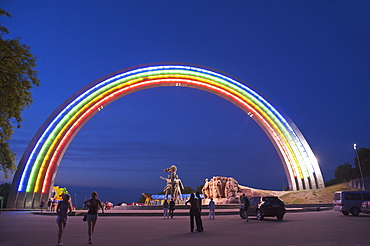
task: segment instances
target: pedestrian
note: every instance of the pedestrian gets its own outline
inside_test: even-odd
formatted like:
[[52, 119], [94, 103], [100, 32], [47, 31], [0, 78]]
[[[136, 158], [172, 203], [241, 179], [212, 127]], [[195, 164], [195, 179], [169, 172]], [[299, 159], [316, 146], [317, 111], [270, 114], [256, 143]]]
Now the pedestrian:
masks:
[[59, 202], [56, 210], [57, 214], [57, 217], [56, 222], [58, 225], [58, 244], [56, 245], [63, 245], [62, 243], [63, 233], [68, 220], [68, 216], [72, 211], [72, 205], [70, 201], [70, 195], [68, 194], [63, 194], [62, 198], [63, 200]]
[[200, 191], [199, 193], [197, 190], [196, 195], [198, 201], [199, 211], [200, 211], [199, 216], [195, 219], [198, 219], [199, 220], [200, 230], [203, 231], [203, 226], [201, 217], [202, 205], [202, 199], [200, 195]]
[[43, 209], [45, 204], [45, 200], [43, 198], [40, 203], [41, 214], [42, 212], [43, 214]]
[[210, 198], [209, 207], [209, 219], [214, 219], [215, 217], [215, 201], [214, 203], [213, 198]]
[[167, 199], [165, 199], [163, 205], [164, 219], [169, 218], [169, 212], [168, 214], [169, 207], [169, 203], [168, 205]]
[[101, 200], [97, 198], [99, 197], [98, 196], [97, 192], [93, 191], [91, 195], [91, 198], [85, 201], [84, 200], [84, 205], [88, 207], [88, 212], [86, 218], [88, 226], [88, 243], [90, 244], [94, 243], [92, 241], [92, 234], [93, 234], [97, 219], [97, 215], [99, 210], [99, 206], [102, 210], [103, 215], [104, 213], [104, 211]]
[[242, 207], [243, 208], [246, 219], [246, 222], [248, 222], [248, 209], [250, 204], [249, 199], [244, 195], [246, 194], [243, 194], [241, 199]]
[[57, 206], [58, 203], [56, 199], [54, 199], [52, 203], [52, 212], [55, 212], [55, 210]]
[[47, 206], [48, 204], [47, 212], [48, 210], [50, 213], [52, 205], [52, 200], [51, 197], [48, 201], [48, 202]]
[[173, 216], [175, 208], [175, 200], [173, 197], [170, 201], [169, 205], [169, 209], [170, 217], [173, 218]]
[[196, 193], [196, 197], [198, 201], [200, 211], [202, 211], [202, 199], [200, 195], [200, 192], [197, 191]]
[[190, 203], [190, 231], [193, 232], [194, 230], [194, 220], [195, 218], [197, 229], [195, 229], [199, 232], [200, 232], [204, 231], [199, 222], [199, 219], [196, 219], [200, 217], [200, 211], [198, 203], [198, 201], [195, 197], [193, 193], [190, 196], [189, 201], [188, 199], [185, 203], [185, 205], [189, 205], [187, 204]]

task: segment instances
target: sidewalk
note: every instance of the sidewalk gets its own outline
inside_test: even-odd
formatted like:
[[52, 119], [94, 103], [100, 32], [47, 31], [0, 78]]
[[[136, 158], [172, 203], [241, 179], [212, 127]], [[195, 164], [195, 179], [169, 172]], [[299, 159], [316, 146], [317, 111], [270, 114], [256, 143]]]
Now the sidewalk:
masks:
[[[361, 242], [367, 242], [366, 229], [367, 217], [363, 216], [358, 218], [346, 217], [334, 211], [321, 211], [323, 212], [287, 213], [283, 221], [279, 221], [275, 218], [267, 218], [261, 221], [251, 217], [248, 223], [241, 219], [239, 215], [230, 215], [216, 216], [214, 220], [210, 220], [207, 216], [202, 216], [204, 232], [190, 232], [189, 216], [181, 216], [175, 213], [174, 219], [165, 219], [161, 216], [142, 216], [150, 214], [145, 212], [140, 216], [114, 216], [109, 212], [104, 216], [99, 215], [93, 238], [95, 246], [122, 246], [135, 246], [148, 245], [153, 246], [174, 245], [178, 246], [198, 244], [206, 246], [211, 245], [235, 245], [239, 246], [248, 245], [307, 245], [311, 242], [315, 245], [323, 245], [321, 238], [326, 240], [326, 245], [341, 245], [332, 240], [338, 237], [334, 232], [327, 232], [336, 227], [331, 226], [333, 219], [337, 223], [344, 220], [355, 221], [357, 226], [361, 220], [363, 225], [359, 233], [364, 237]], [[57, 233], [56, 214], [52, 213], [40, 215], [36, 215], [29, 211], [6, 211], [0, 214], [0, 245], [9, 246], [35, 245], [40, 246], [47, 246], [56, 245]], [[63, 242], [64, 246], [87, 246], [87, 223], [83, 221], [81, 216], [70, 216], [65, 230]], [[121, 215], [132, 213], [126, 211]], [[366, 245], [360, 243], [356, 245]]]
[[[145, 209], [145, 206], [137, 209], [118, 209], [106, 210], [104, 215], [100, 213], [100, 216], [163, 216], [163, 210], [158, 208], [159, 209]], [[325, 204], [321, 204], [321, 206], [315, 205], [306, 204], [304, 205], [299, 205], [293, 206], [291, 205], [285, 209], [287, 213], [298, 212], [323, 211], [324, 210], [332, 210], [332, 207]], [[239, 215], [239, 208], [237, 207], [235, 208], [220, 208], [215, 210], [216, 216], [225, 215]], [[175, 216], [189, 216], [189, 209], [179, 208], [181, 209], [175, 209]], [[82, 216], [87, 213], [87, 210], [75, 210], [71, 216]], [[41, 212], [37, 210], [32, 212], [35, 214], [44, 215], [50, 215], [55, 216], [55, 212], [45, 212], [41, 213]], [[209, 209], [202, 209], [202, 216], [208, 216]]]

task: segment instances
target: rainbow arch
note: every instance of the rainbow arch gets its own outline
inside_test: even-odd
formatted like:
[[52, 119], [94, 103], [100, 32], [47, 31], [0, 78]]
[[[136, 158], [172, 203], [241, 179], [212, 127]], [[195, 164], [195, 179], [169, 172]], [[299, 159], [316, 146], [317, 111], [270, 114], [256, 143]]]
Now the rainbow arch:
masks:
[[24, 208], [32, 208], [37, 206], [41, 200], [49, 198], [60, 162], [64, 154], [74, 137], [84, 125], [89, 120], [104, 107], [116, 100], [128, 94], [149, 88], [163, 86], [178, 86], [194, 88], [210, 92], [230, 101], [247, 113], [264, 131], [270, 139], [281, 158], [287, 177], [290, 189], [295, 190], [324, 188], [324, 183], [318, 163], [310, 147], [301, 133], [291, 120], [278, 110], [259, 93], [246, 83], [232, 76], [216, 70], [193, 64], [177, 63], [160, 63], [142, 65], [121, 70], [100, 79], [83, 88], [68, 99], [58, 107], [39, 129], [29, 144], [19, 163], [13, 182], [7, 207]]

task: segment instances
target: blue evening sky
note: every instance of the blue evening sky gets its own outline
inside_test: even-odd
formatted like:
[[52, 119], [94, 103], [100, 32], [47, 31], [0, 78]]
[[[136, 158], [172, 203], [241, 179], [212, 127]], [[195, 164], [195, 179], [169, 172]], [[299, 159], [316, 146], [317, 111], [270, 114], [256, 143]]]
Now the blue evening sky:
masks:
[[[370, 95], [370, 1], [251, 1], [245, 0], [233, 1], [207, 0], [199, 1], [159, 0], [127, 1], [121, 0], [99, 1], [92, 0], [38, 1], [3, 0], [1, 8], [10, 13], [12, 18], [2, 17], [0, 22], [12, 32], [8, 37], [22, 37], [22, 42], [30, 46], [33, 54], [38, 57], [37, 64], [41, 86], [33, 89], [34, 105], [23, 113], [22, 129], [16, 129], [11, 142], [11, 149], [16, 152], [18, 162], [30, 140], [49, 115], [65, 100], [84, 86], [110, 73], [128, 67], [146, 63], [165, 62], [185, 62], [199, 64], [220, 70], [240, 78], [255, 87], [287, 114], [299, 128], [315, 153], [326, 181], [332, 179], [336, 167], [347, 162], [352, 164], [355, 157], [353, 142], [360, 147], [370, 147]], [[142, 192], [155, 193], [162, 191], [165, 184], [158, 176], [165, 175], [162, 170], [173, 164], [178, 165], [178, 173], [184, 184], [193, 188], [203, 184], [205, 179], [217, 175], [237, 178], [240, 184], [257, 188], [281, 190], [284, 185], [288, 185], [283, 166], [277, 153], [268, 138], [253, 120], [233, 104], [213, 94], [195, 89], [174, 87], [148, 89], [131, 94], [111, 104], [89, 121], [76, 136], [62, 160], [56, 179], [56, 185], [66, 186], [79, 203], [93, 190], [97, 190], [103, 200], [110, 200], [115, 203], [136, 201]], [[0, 174], [0, 182], [12, 182], [12, 177], [7, 180]]]

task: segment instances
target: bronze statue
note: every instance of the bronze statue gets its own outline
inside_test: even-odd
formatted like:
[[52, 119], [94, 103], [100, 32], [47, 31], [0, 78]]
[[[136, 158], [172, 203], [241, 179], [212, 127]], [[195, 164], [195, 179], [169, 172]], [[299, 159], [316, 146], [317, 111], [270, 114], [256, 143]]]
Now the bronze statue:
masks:
[[[182, 196], [181, 189], [184, 189], [184, 187], [182, 183], [181, 179], [178, 178], [178, 175], [175, 176], [174, 185], [174, 192], [172, 198], [178, 199], [182, 200]], [[179, 197], [181, 198], [178, 198]]]
[[168, 199], [168, 194], [170, 193], [172, 196], [172, 181], [170, 175], [168, 175], [168, 178], [163, 178], [165, 177], [160, 176], [160, 178], [166, 181], [166, 186], [164, 188], [163, 192], [165, 192], [166, 199]]
[[203, 193], [205, 199], [214, 197], [210, 195], [210, 181], [209, 183], [208, 179], [205, 179], [205, 183], [202, 189], [202, 193]]
[[179, 194], [181, 200], [181, 189], [184, 189], [184, 187], [181, 180], [178, 177], [178, 175], [176, 175], [177, 169], [178, 168], [174, 165], [171, 166], [171, 167], [164, 169], [164, 172], [169, 173], [171, 173], [168, 175], [168, 179], [164, 178], [161, 176], [160, 178], [166, 181], [167, 183], [164, 189], [165, 195], [166, 195], [166, 199], [168, 199], [168, 194], [170, 193], [172, 198], [174, 198], [178, 199]]

